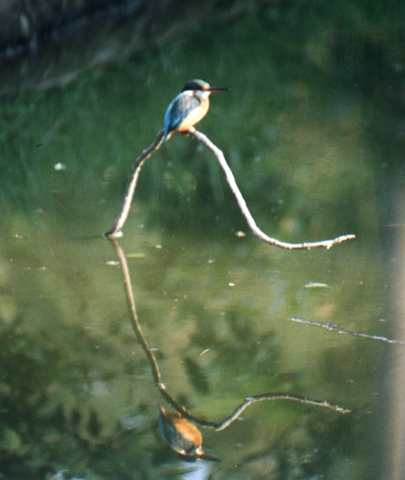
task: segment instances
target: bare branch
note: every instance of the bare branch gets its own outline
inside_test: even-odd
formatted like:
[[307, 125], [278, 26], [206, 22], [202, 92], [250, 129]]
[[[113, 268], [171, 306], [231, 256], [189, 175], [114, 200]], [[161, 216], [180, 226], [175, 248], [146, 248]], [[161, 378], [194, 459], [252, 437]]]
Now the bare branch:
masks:
[[[222, 151], [203, 133], [192, 128], [188, 133], [204, 145], [214, 154], [225, 174], [228, 183], [235, 197], [239, 207], [247, 222], [252, 232], [260, 239], [269, 244], [283, 249], [292, 250], [308, 250], [318, 248], [322, 248], [329, 249], [342, 243], [357, 238], [352, 234], [345, 234], [332, 239], [312, 242], [291, 243], [278, 240], [265, 234], [257, 225], [248, 207], [246, 202], [239, 189], [232, 171], [227, 162]], [[152, 144], [144, 150], [141, 153], [134, 161], [131, 176], [120, 212], [116, 218], [112, 226], [105, 234], [108, 238], [117, 238], [122, 236], [122, 229], [128, 217], [141, 169], [145, 161], [156, 151], [160, 148], [163, 142], [163, 133], [161, 130]]]
[[290, 243], [281, 241], [271, 237], [264, 233], [257, 225], [247, 206], [246, 202], [239, 189], [232, 171], [227, 162], [222, 151], [203, 133], [197, 130], [193, 130], [188, 133], [208, 148], [214, 154], [225, 174], [227, 182], [233, 193], [240, 209], [253, 233], [259, 238], [267, 243], [283, 249], [294, 250], [308, 250], [316, 248], [322, 248], [329, 249], [339, 244], [355, 238], [355, 235], [351, 234], [342, 235], [333, 239], [313, 242]]
[[122, 229], [128, 217], [132, 202], [135, 190], [142, 167], [144, 163], [153, 153], [159, 149], [163, 142], [163, 131], [160, 131], [152, 144], [142, 151], [140, 155], [134, 160], [132, 168], [131, 178], [127, 188], [127, 191], [119, 214], [111, 227], [105, 234], [106, 237], [111, 238], [117, 238], [122, 236]]

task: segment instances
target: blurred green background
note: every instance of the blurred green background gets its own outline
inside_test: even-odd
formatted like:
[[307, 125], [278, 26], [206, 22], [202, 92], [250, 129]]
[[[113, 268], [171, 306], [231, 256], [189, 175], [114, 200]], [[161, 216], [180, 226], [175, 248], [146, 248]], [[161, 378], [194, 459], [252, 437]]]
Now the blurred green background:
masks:
[[[400, 339], [394, 298], [399, 280], [400, 195], [404, 187], [404, 12], [401, 2], [358, 1], [335, 4], [313, 1], [189, 2], [184, 16], [181, 2], [166, 2], [172, 15], [156, 23], [151, 33], [139, 32], [139, 18], [78, 33], [56, 43], [43, 44], [37, 53], [5, 63], [0, 88], [1, 189], [0, 306], [0, 478], [9, 479], [262, 479], [348, 479], [395, 478], [387, 441], [393, 387], [383, 378], [402, 366], [398, 346], [291, 322], [293, 316], [321, 322], [334, 322], [347, 330]], [[121, 277], [112, 246], [101, 237], [118, 211], [133, 158], [153, 140], [162, 123], [165, 107], [188, 79], [197, 77], [230, 88], [229, 94], [213, 97], [210, 113], [199, 126], [224, 151], [259, 226], [272, 236], [292, 241], [317, 240], [351, 232], [358, 240], [329, 251], [283, 252], [251, 238], [215, 159], [191, 139], [176, 136], [145, 164], [123, 241], [129, 260], [140, 319], [150, 343], [156, 348], [164, 379], [173, 395], [194, 413], [213, 420], [225, 416], [246, 396], [269, 391], [283, 391], [331, 401], [354, 410], [344, 417], [320, 409], [281, 402], [264, 403], [247, 409], [242, 420], [221, 433], [207, 431], [204, 445], [223, 462], [184, 464], [159, 438], [156, 431], [159, 399], [146, 359], [131, 329]], [[238, 229], [247, 232], [246, 239], [235, 236]]]

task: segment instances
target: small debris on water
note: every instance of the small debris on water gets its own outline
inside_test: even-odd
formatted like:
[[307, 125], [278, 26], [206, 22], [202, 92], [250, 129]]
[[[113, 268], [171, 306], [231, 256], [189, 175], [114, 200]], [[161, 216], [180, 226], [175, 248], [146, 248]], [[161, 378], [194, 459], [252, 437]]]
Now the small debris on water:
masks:
[[235, 287], [236, 284], [232, 282], [229, 282], [228, 285], [230, 287]]
[[239, 230], [235, 232], [236, 237], [240, 238], [244, 238], [246, 237], [246, 233], [243, 231], [241, 230]]
[[64, 163], [59, 162], [54, 164], [54, 170], [57, 171], [62, 171], [66, 170], [67, 167], [66, 166]]
[[114, 260], [108, 260], [110, 261], [106, 261], [106, 265], [111, 266], [115, 266], [119, 265], [119, 262]]
[[312, 289], [321, 288], [329, 288], [329, 285], [325, 283], [319, 282], [309, 282], [304, 285], [304, 288]]
[[215, 260], [211, 258], [209, 259], [208, 260], [208, 264], [212, 264], [216, 261]]
[[135, 253], [131, 253], [127, 254], [127, 258], [130, 259], [141, 259], [145, 258], [145, 254], [141, 252], [133, 252]]
[[202, 356], [208, 353], [210, 350], [211, 349], [208, 348], [204, 349], [204, 350], [200, 352], [199, 356]]
[[155, 247], [157, 249], [162, 249], [162, 245], [160, 244], [156, 244]]

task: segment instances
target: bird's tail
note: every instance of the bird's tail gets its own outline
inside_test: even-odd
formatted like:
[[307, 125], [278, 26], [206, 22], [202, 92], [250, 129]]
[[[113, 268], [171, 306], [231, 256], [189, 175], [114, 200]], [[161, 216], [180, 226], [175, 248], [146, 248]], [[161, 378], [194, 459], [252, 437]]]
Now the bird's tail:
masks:
[[164, 143], [168, 141], [172, 136], [174, 132], [173, 130], [163, 130], [163, 134], [162, 143]]

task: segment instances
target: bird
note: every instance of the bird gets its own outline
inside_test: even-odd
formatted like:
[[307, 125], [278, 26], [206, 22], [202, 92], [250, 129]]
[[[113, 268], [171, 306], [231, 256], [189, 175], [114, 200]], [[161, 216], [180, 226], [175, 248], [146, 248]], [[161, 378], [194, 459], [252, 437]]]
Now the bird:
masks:
[[203, 459], [215, 461], [219, 461], [219, 459], [210, 454], [206, 454], [202, 446], [202, 435], [199, 429], [191, 422], [185, 418], [178, 412], [169, 411], [160, 405], [159, 426], [159, 430], [162, 437], [169, 445], [172, 449], [182, 457], [189, 460]]
[[162, 406], [160, 406], [159, 425], [160, 432], [164, 440], [166, 440], [172, 449], [181, 455], [193, 455], [197, 456], [203, 454], [202, 441], [202, 435], [199, 429], [192, 423], [185, 418], [178, 412], [173, 412], [169, 411]]
[[207, 114], [210, 105], [209, 100], [211, 93], [227, 91], [227, 89], [222, 87], [213, 87], [208, 83], [200, 79], [194, 79], [187, 82], [180, 93], [171, 101], [166, 110], [164, 115], [163, 130], [163, 141], [168, 141], [175, 132], [187, 133], [194, 130], [194, 125], [198, 123]]

